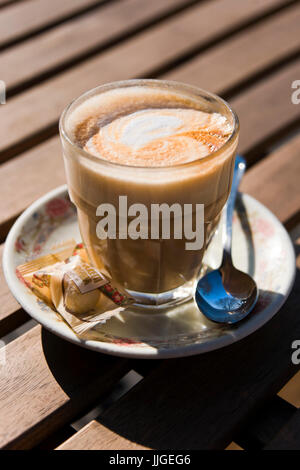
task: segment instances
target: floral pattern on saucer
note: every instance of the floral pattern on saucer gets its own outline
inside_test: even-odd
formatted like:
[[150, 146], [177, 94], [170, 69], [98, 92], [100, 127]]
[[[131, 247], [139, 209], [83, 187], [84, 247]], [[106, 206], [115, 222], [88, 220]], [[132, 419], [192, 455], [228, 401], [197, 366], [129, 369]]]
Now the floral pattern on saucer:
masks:
[[62, 224], [68, 220], [66, 219], [73, 218], [76, 214], [76, 209], [67, 195], [61, 197], [57, 197], [52, 199], [41, 208], [41, 210], [34, 212], [31, 217], [24, 226], [21, 232], [15, 242], [15, 252], [26, 254], [26, 260], [32, 259], [40, 255], [46, 242], [51, 234]]

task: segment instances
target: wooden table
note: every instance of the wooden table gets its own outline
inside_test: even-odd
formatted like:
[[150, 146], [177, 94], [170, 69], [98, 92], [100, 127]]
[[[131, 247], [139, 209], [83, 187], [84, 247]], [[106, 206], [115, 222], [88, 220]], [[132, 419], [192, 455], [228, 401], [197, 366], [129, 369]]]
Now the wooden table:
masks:
[[[278, 0], [63, 0], [0, 0], [0, 77], [7, 85], [7, 103], [0, 106], [0, 235], [2, 244], [15, 219], [29, 204], [49, 190], [65, 182], [57, 124], [60, 113], [68, 102], [86, 90], [105, 82], [134, 77], [152, 77], [172, 79], [194, 84], [217, 93], [230, 101], [242, 121], [239, 152], [246, 156], [249, 166], [242, 190], [254, 196], [271, 209], [290, 231], [299, 223], [300, 196], [299, 189], [300, 104], [292, 104], [292, 82], [300, 78], [300, 6], [298, 1]], [[300, 367], [291, 363], [292, 341], [300, 339], [299, 296], [299, 269], [295, 285], [287, 302], [273, 320], [251, 336], [227, 348], [186, 359], [158, 361], [135, 361], [102, 355], [76, 347], [35, 326], [6, 345], [6, 365], [0, 368], [0, 447], [9, 449], [46, 448], [73, 449], [223, 449], [233, 440], [245, 448], [300, 448], [300, 415], [298, 410], [276, 394]], [[144, 379], [76, 433], [71, 424], [107, 397], [119, 381], [131, 370], [137, 371]], [[11, 295], [1, 273], [0, 294], [0, 339], [25, 323], [30, 319]], [[300, 240], [294, 230], [295, 248], [299, 254]]]

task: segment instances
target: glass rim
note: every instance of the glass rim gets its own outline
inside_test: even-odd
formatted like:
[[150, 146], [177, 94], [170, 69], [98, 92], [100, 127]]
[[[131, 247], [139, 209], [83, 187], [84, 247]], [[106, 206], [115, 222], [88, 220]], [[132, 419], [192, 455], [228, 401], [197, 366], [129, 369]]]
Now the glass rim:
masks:
[[[189, 167], [197, 163], [212, 160], [229, 148], [236, 138], [239, 131], [239, 120], [237, 115], [233, 108], [224, 99], [217, 95], [201, 88], [178, 81], [154, 79], [129, 79], [119, 81], [109, 82], [90, 89], [71, 101], [65, 108], [60, 116], [59, 125], [60, 136], [63, 138], [85, 158], [99, 164], [122, 169], [132, 169], [148, 171], [149, 170], [156, 171], [175, 170]], [[223, 145], [215, 151], [210, 153], [204, 157], [201, 157], [191, 161], [183, 163], [160, 166], [151, 166], [131, 165], [109, 161], [103, 158], [95, 156], [85, 150], [69, 136], [65, 128], [65, 122], [71, 109], [78, 101], [86, 99], [93, 96], [97, 91], [102, 92], [108, 91], [112, 89], [123, 88], [127, 86], [158, 85], [163, 84], [166, 86], [174, 87], [174, 91], [181, 89], [181, 91], [185, 90], [193, 94], [195, 98], [200, 93], [224, 105], [232, 117], [233, 121], [233, 128], [229, 137]]]

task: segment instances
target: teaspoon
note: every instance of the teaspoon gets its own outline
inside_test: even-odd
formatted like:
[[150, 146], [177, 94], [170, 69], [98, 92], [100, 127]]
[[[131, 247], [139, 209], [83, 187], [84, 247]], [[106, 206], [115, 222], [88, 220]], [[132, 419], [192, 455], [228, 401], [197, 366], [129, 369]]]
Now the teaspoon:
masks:
[[233, 264], [231, 252], [232, 250], [232, 225], [233, 213], [239, 185], [246, 168], [246, 163], [244, 157], [238, 156], [236, 158], [231, 192], [225, 208], [224, 220], [225, 230], [223, 245], [223, 258], [220, 268], [207, 273], [204, 277], [199, 280], [196, 290], [196, 301], [199, 308], [206, 317], [215, 322], [232, 324], [240, 321], [246, 317], [251, 311], [256, 303], [258, 295], [258, 290], [255, 282], [251, 276], [235, 268]]

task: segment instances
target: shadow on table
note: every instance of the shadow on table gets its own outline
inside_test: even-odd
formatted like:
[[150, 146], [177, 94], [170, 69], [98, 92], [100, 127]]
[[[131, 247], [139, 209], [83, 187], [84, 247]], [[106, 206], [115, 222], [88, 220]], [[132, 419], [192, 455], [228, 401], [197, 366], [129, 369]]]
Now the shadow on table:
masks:
[[89, 403], [89, 395], [94, 394], [97, 398], [97, 388], [95, 393], [95, 386], [98, 387], [98, 396], [107, 387], [101, 382], [105, 381], [109, 385], [111, 373], [110, 372], [115, 366], [117, 361], [125, 361], [119, 358], [114, 357], [94, 352], [68, 342], [42, 328], [42, 343], [44, 355], [50, 370], [55, 379], [64, 391], [73, 401], [79, 399], [84, 403]]
[[[203, 424], [210, 428], [221, 426], [214, 410], [218, 408], [218, 395], [223, 396], [225, 408], [228, 399], [228, 410], [218, 410], [226, 415], [235, 404], [231, 403], [231, 395], [237, 393], [235, 388], [241, 386], [241, 382], [247, 380], [247, 369], [243, 370], [243, 366], [248, 362], [249, 350], [257, 354], [267, 335], [265, 328], [272, 328], [273, 320], [269, 324], [249, 337], [222, 349], [191, 357], [161, 361], [151, 360], [132, 360], [131, 367], [141, 373], [146, 370], [145, 379], [114, 403], [97, 418], [98, 422], [121, 437], [149, 448], [160, 449], [193, 449], [199, 446], [199, 431], [203, 440]], [[103, 381], [107, 380], [107, 371], [115, 366], [116, 361], [124, 361], [123, 359], [107, 356], [97, 352], [90, 351], [68, 342], [42, 329], [42, 341], [45, 357], [51, 372], [59, 385], [71, 400], [67, 406], [74, 407], [82, 413], [87, 411], [103, 397]], [[236, 383], [232, 385], [232, 364], [233, 358], [236, 364]], [[264, 291], [261, 299], [273, 298], [274, 293]], [[255, 309], [251, 315], [255, 316]], [[237, 395], [236, 399], [242, 398]]]
[[[276, 316], [266, 325], [251, 335], [225, 348], [188, 358], [163, 360], [157, 369], [154, 360], [147, 361], [150, 372], [145, 378], [101, 415], [96, 419], [100, 424], [123, 438], [151, 449], [165, 450], [224, 448], [233, 439], [232, 435], [227, 442], [226, 429], [236, 430], [238, 421], [239, 407], [243, 409], [241, 416], [246, 416], [245, 407], [251, 412], [256, 406], [255, 396], [260, 385], [265, 387], [267, 380], [271, 383], [272, 377], [276, 377], [276, 365], [283, 359], [278, 355], [279, 345], [287, 331], [283, 331], [281, 326], [284, 321], [284, 313]], [[293, 331], [289, 331], [286, 347], [289, 353]], [[136, 366], [138, 370], [143, 368], [143, 360], [138, 360]], [[272, 296], [271, 292], [265, 292], [266, 297]], [[287, 355], [287, 368], [291, 358]], [[292, 317], [287, 313], [287, 322]], [[272, 370], [268, 378], [268, 368]]]

